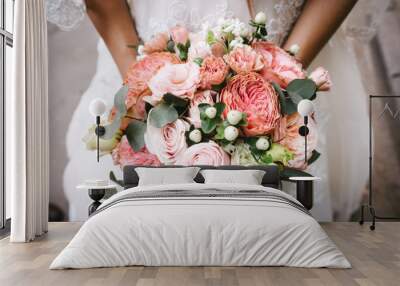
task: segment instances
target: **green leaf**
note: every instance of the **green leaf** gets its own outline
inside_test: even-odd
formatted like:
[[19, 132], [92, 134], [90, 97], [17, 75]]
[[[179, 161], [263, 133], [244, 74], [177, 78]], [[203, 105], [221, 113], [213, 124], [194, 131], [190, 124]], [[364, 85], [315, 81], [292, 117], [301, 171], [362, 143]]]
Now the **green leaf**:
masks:
[[189, 103], [189, 101], [185, 99], [178, 97], [170, 93], [167, 93], [163, 95], [163, 98], [164, 102], [168, 104], [168, 105], [172, 105], [176, 107], [182, 107], [186, 108]]
[[287, 87], [286, 90], [294, 102], [297, 103], [302, 99], [309, 99], [315, 94], [316, 90], [316, 85], [313, 80], [307, 79], [295, 79], [290, 82]]
[[171, 53], [175, 53], [175, 44], [173, 40], [171, 39], [170, 39], [167, 44], [167, 51]]
[[118, 180], [115, 175], [113, 171], [110, 171], [109, 175], [109, 179], [122, 187], [124, 187], [124, 181], [122, 180]]
[[190, 46], [190, 42], [189, 40], [185, 43], [187, 44], [178, 43], [176, 46], [179, 52], [179, 57], [182, 61], [186, 61], [188, 56], [188, 50]]
[[224, 136], [225, 124], [219, 124], [216, 128], [216, 133], [214, 137], [214, 139], [219, 140], [223, 140], [224, 138]]
[[216, 42], [215, 36], [214, 34], [210, 29], [207, 33], [206, 41], [210, 46]]
[[297, 104], [294, 103], [291, 98], [286, 97], [284, 92], [277, 83], [273, 82], [272, 83], [272, 84], [275, 90], [278, 94], [280, 103], [281, 112], [284, 116], [286, 114], [290, 115], [296, 112], [297, 110]]
[[307, 160], [308, 165], [310, 165], [316, 161], [321, 155], [317, 150], [313, 150], [312, 153], [311, 158], [309, 158], [308, 162]]
[[117, 92], [114, 97], [114, 105], [116, 109], [116, 114], [114, 119], [112, 123], [104, 126], [105, 128], [105, 132], [103, 136], [100, 138], [107, 140], [112, 138], [119, 129], [120, 127], [122, 118], [126, 115], [127, 110], [126, 109], [125, 100], [128, 93], [129, 89], [127, 85], [123, 85]]
[[144, 147], [145, 144], [144, 139], [144, 135], [146, 131], [146, 123], [136, 120], [132, 120], [134, 121], [130, 122], [126, 130], [126, 135], [129, 143], [132, 148], [135, 152], [137, 152]]
[[197, 64], [201, 67], [202, 63], [203, 63], [203, 59], [199, 57], [197, 58], [196, 58], [192, 61]]
[[246, 113], [242, 113], [242, 118], [236, 126], [247, 126], [248, 124], [247, 119], [247, 115]]
[[216, 118], [219, 118], [224, 110], [225, 108], [225, 104], [222, 102], [218, 102], [214, 104], [214, 108], [215, 107], [217, 111], [216, 116]]
[[161, 128], [167, 124], [175, 121], [179, 116], [177, 110], [171, 105], [167, 104], [163, 102], [151, 109], [150, 113], [149, 111], [148, 119], [151, 125], [155, 126], [153, 127]]
[[214, 119], [211, 119], [207, 118], [203, 120], [201, 120], [201, 125], [202, 131], [206, 134], [210, 134], [216, 128], [218, 121]]
[[281, 179], [284, 180], [289, 180], [289, 177], [299, 177], [297, 176], [304, 177], [312, 177], [312, 175], [306, 172], [292, 168], [287, 167], [283, 167], [283, 169], [280, 174]]

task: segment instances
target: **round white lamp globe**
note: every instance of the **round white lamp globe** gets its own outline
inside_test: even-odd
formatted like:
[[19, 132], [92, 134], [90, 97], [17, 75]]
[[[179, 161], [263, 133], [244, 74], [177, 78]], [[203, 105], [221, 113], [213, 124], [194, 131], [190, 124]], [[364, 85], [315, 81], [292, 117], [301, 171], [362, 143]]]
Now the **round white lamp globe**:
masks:
[[192, 130], [189, 134], [189, 138], [192, 142], [197, 143], [199, 143], [202, 139], [202, 135], [200, 130], [196, 129]]
[[228, 112], [227, 117], [228, 122], [232, 125], [236, 125], [237, 124], [241, 121], [243, 116], [241, 112], [236, 110], [232, 110]]
[[298, 113], [304, 117], [310, 115], [314, 110], [314, 106], [311, 100], [305, 99], [304, 99], [299, 102], [297, 107]]
[[215, 107], [208, 107], [205, 111], [206, 116], [211, 119], [215, 118], [217, 111]]
[[264, 12], [261, 12], [257, 13], [255, 17], [254, 22], [258, 24], [265, 24], [267, 19], [267, 17], [265, 13]]
[[224, 135], [225, 139], [229, 141], [233, 141], [237, 138], [239, 134], [239, 130], [236, 127], [232, 126], [227, 126], [224, 131]]
[[96, 117], [97, 116], [101, 116], [106, 110], [106, 105], [105, 101], [99, 98], [96, 98], [91, 101], [89, 105], [89, 110], [92, 115]]
[[263, 151], [268, 150], [269, 146], [270, 146], [269, 141], [268, 139], [264, 137], [260, 137], [256, 142], [256, 147], [258, 150], [262, 150]]

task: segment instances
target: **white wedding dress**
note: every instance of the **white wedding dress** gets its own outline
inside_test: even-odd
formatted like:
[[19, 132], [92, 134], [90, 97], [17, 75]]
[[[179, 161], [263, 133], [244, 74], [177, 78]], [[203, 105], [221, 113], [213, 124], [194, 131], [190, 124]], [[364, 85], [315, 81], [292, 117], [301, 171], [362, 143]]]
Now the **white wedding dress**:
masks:
[[[368, 128], [367, 97], [364, 92], [355, 59], [347, 45], [343, 31], [339, 30], [314, 61], [309, 70], [321, 65], [329, 71], [334, 85], [329, 93], [320, 93], [317, 100], [317, 120], [320, 132], [318, 149], [322, 155], [318, 161], [310, 166], [309, 172], [322, 179], [315, 184], [315, 201], [312, 213], [317, 220], [324, 221], [332, 220], [334, 212], [338, 219], [347, 220], [360, 203], [361, 193], [367, 182], [368, 153], [367, 148]], [[121, 171], [112, 162], [111, 156], [104, 156], [97, 164], [94, 152], [86, 150], [82, 138], [90, 125], [94, 123], [94, 118], [88, 113], [88, 107], [91, 100], [100, 97], [106, 101], [109, 108], [112, 106], [113, 96], [120, 86], [122, 79], [114, 62], [103, 41], [98, 42], [98, 59], [96, 71], [88, 89], [84, 93], [70, 123], [67, 136], [67, 149], [69, 161], [64, 174], [64, 191], [69, 202], [69, 219], [73, 221], [87, 219], [87, 206], [91, 203], [86, 193], [76, 191], [74, 187], [86, 179], [95, 178], [107, 178], [111, 169], [121, 178]], [[189, 0], [183, 1], [151, 0], [130, 0], [129, 3], [139, 36], [145, 41], [154, 34], [178, 23], [183, 24], [194, 31], [207, 21], [211, 24], [221, 17], [237, 17], [247, 22], [250, 16], [246, 0]], [[254, 12], [263, 11], [268, 15], [268, 29], [270, 40], [281, 45], [300, 13], [303, 4], [303, 0], [254, 0]], [[82, 0], [53, 0], [48, 3], [48, 19], [65, 29], [72, 29], [85, 16], [85, 9]], [[294, 192], [294, 184], [290, 188], [286, 183], [283, 188], [289, 192]]]

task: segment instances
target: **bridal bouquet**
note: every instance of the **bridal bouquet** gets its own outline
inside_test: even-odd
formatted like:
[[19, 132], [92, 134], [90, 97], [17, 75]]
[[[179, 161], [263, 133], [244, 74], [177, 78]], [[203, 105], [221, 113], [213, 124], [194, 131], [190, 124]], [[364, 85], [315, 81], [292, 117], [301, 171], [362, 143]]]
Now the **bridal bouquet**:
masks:
[[[106, 133], [99, 142], [102, 153], [111, 153], [115, 164], [124, 165], [240, 165], [279, 164], [283, 169], [302, 170], [318, 158], [316, 124], [312, 115], [308, 123], [308, 162], [305, 162], [304, 138], [299, 133], [299, 127], [303, 125], [303, 119], [297, 112], [297, 105], [302, 99], [315, 100], [317, 91], [328, 91], [331, 84], [327, 71], [320, 67], [309, 75], [294, 57], [299, 48], [296, 44], [287, 51], [268, 41], [264, 13], [260, 13], [247, 25], [236, 19], [220, 19], [215, 26], [204, 25], [200, 32], [190, 33], [184, 26], [177, 26], [156, 35], [149, 41], [138, 47], [138, 61], [131, 66], [122, 87], [115, 96], [114, 104], [105, 127]], [[96, 148], [93, 126], [85, 139], [89, 148]]]

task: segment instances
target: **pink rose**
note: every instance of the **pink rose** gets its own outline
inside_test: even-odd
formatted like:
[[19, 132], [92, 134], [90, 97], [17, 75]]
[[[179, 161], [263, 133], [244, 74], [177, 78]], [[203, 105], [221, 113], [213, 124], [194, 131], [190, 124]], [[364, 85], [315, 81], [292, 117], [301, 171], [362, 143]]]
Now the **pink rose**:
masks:
[[189, 38], [188, 36], [188, 32], [186, 28], [180, 25], [178, 25], [170, 29], [170, 35], [172, 39], [175, 43], [179, 43], [185, 45], [187, 42]]
[[161, 52], [166, 50], [168, 41], [169, 41], [169, 37], [168, 33], [164, 32], [163, 33], [159, 33], [154, 36], [148, 41], [144, 44], [144, 48], [143, 50], [146, 54], [150, 54], [156, 52]]
[[152, 77], [149, 83], [149, 86], [152, 92], [152, 100], [157, 102], [161, 100], [164, 94], [171, 93], [177, 96], [184, 98], [189, 98], [193, 97], [195, 91], [200, 81], [200, 72], [199, 67], [197, 64], [190, 62], [183, 64], [166, 65], [159, 70], [156, 75]]
[[131, 65], [125, 77], [124, 84], [127, 84], [129, 88], [128, 94], [126, 98], [126, 105], [128, 110], [137, 103], [139, 96], [148, 91], [148, 83], [150, 79], [154, 76], [159, 69], [168, 63], [172, 64], [176, 64], [181, 63], [177, 56], [168, 52], [163, 52], [161, 53], [154, 53], [147, 56], [141, 60]]
[[123, 136], [121, 140], [116, 147], [112, 152], [113, 161], [115, 165], [120, 165], [122, 169], [125, 165], [132, 165], [159, 166], [160, 162], [156, 156], [148, 152], [148, 151], [144, 146], [140, 151], [136, 152], [130, 146], [126, 136]]
[[256, 42], [251, 46], [263, 57], [264, 61], [264, 67], [260, 72], [264, 78], [270, 81], [273, 81], [280, 85], [282, 88], [286, 88], [290, 81], [301, 78], [305, 78], [305, 73], [303, 69], [301, 64], [292, 56], [285, 51], [274, 44], [269, 42]]
[[206, 89], [211, 89], [212, 85], [217, 85], [222, 83], [225, 79], [229, 71], [229, 67], [227, 66], [222, 58], [213, 56], [207, 56], [203, 61], [200, 70], [200, 76], [201, 80], [200, 84], [201, 88]]
[[151, 125], [148, 120], [147, 125], [147, 129], [144, 138], [147, 149], [152, 153], [154, 153], [162, 163], [167, 164], [174, 164], [179, 157], [184, 153], [187, 147], [185, 132], [189, 130], [190, 126], [185, 120], [178, 119], [174, 122], [168, 124], [161, 128], [157, 128]]
[[[281, 137], [279, 143], [286, 147], [294, 153], [294, 158], [288, 162], [288, 166], [293, 168], [300, 169], [306, 169], [307, 165], [304, 161], [305, 159], [305, 138], [299, 134], [299, 129], [304, 123], [304, 119], [297, 113], [287, 116], [285, 116], [285, 120], [281, 120], [281, 125], [280, 129], [286, 130], [281, 133]], [[307, 136], [307, 159], [311, 158], [312, 152], [317, 147], [318, 135], [316, 123], [314, 119], [310, 115], [307, 127], [309, 128], [309, 133]]]
[[317, 86], [317, 90], [322, 91], [329, 91], [332, 85], [332, 84], [328, 71], [321, 67], [317, 67], [310, 75], [309, 78], [313, 80]]
[[227, 85], [221, 92], [221, 101], [225, 103], [226, 107], [224, 111], [224, 115], [225, 117], [230, 110], [237, 110], [247, 114], [248, 125], [243, 128], [244, 133], [248, 136], [264, 135], [272, 132], [277, 125], [280, 117], [280, 111], [278, 97], [274, 89], [270, 83], [266, 81], [257, 73], [252, 72], [247, 74], [239, 74], [231, 78]]
[[208, 141], [210, 142], [205, 142], [193, 145], [188, 148], [178, 160], [177, 163], [179, 165], [189, 166], [194, 165], [208, 165], [217, 166], [226, 165], [230, 165], [230, 158], [228, 155], [219, 145], [212, 141]]
[[200, 128], [201, 126], [200, 113], [198, 106], [201, 103], [207, 103], [212, 105], [214, 104], [213, 93], [215, 93], [209, 90], [205, 90], [207, 91], [201, 91], [196, 93], [190, 103], [189, 111], [188, 112], [189, 116], [188, 121], [196, 127], [194, 128]]
[[223, 57], [223, 56], [225, 53], [226, 49], [224, 44], [220, 42], [214, 42], [216, 43], [212, 44], [211, 49], [212, 55], [216, 56], [217, 57]]
[[247, 73], [253, 71], [257, 71], [263, 68], [264, 64], [261, 56], [248, 45], [243, 45], [245, 46], [235, 48], [228, 54], [224, 56], [225, 60], [232, 69], [237, 73]]

